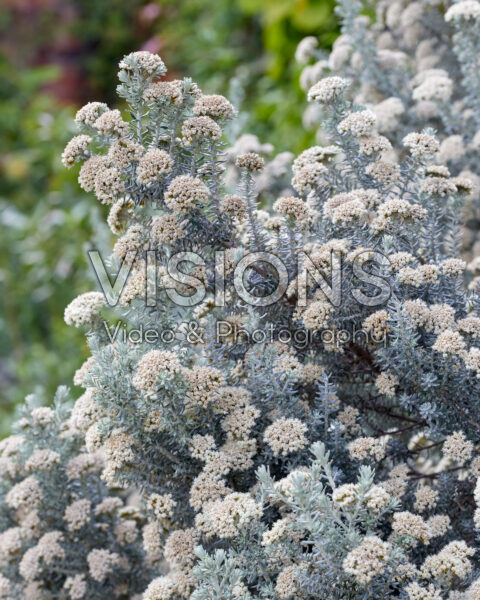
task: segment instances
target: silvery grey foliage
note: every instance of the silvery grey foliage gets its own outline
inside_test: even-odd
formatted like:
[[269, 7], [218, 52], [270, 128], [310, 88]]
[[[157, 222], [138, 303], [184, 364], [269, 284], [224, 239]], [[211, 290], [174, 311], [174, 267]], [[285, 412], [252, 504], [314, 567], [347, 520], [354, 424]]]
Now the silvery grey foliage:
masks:
[[[438, 2], [427, 0], [409, 1], [405, 0], [370, 2], [355, 0], [338, 0], [336, 10], [342, 24], [342, 34], [336, 41], [330, 55], [326, 58], [311, 44], [304, 45], [306, 50], [300, 57], [306, 63], [301, 80], [306, 89], [328, 74], [336, 74], [349, 78], [353, 97], [376, 113], [378, 131], [390, 139], [398, 152], [401, 139], [409, 132], [429, 126], [435, 128], [440, 143], [440, 159], [453, 174], [469, 176], [474, 185], [474, 190], [469, 199], [463, 243], [469, 259], [479, 254], [478, 233], [480, 188], [479, 157], [479, 81], [477, 60], [479, 39], [478, 2]], [[313, 127], [321, 122], [321, 109], [310, 106], [305, 115], [305, 121]], [[477, 275], [474, 263], [471, 269]]]
[[[81, 133], [68, 144], [62, 158], [68, 168], [81, 161], [79, 184], [109, 207], [108, 223], [117, 238], [111, 257], [92, 257], [107, 292], [90, 291], [73, 300], [64, 312], [67, 324], [86, 328], [92, 356], [77, 372], [74, 383], [86, 389], [72, 411], [68, 426], [83, 434], [87, 451], [105, 458], [101, 477], [107, 486], [138, 491], [146, 518], [141, 537], [153, 575], [143, 593], [143, 600], [219, 599], [346, 598], [473, 599], [479, 597], [477, 543], [480, 462], [478, 457], [479, 427], [480, 323], [478, 291], [463, 284], [466, 264], [459, 256], [463, 206], [473, 187], [468, 177], [452, 175], [439, 156], [440, 145], [432, 128], [405, 129], [388, 137], [378, 132], [379, 117], [352, 95], [349, 80], [338, 75], [322, 78], [309, 88], [309, 101], [321, 110], [324, 144], [307, 149], [293, 161], [291, 185], [296, 195], [279, 195], [271, 207], [260, 209], [256, 184], [265, 162], [256, 152], [237, 155], [237, 189], [226, 189], [223, 130], [236, 111], [223, 96], [205, 95], [191, 80], [167, 81], [161, 58], [141, 51], [121, 60], [119, 93], [127, 102], [130, 119], [100, 103], [89, 103], [76, 114]], [[359, 18], [345, 14], [346, 27], [354, 27]]]
[[[399, 471], [393, 479], [378, 485], [374, 484], [374, 472], [367, 466], [361, 467], [355, 483], [339, 484], [339, 472], [333, 469], [323, 443], [317, 442], [312, 447], [313, 456], [310, 466], [292, 471], [285, 479], [274, 481], [264, 466], [259, 471], [260, 490], [259, 499], [265, 512], [278, 515], [269, 529], [259, 522], [248, 523], [231, 543], [229, 550], [216, 550], [210, 555], [202, 548], [198, 549], [199, 565], [194, 569], [201, 582], [192, 597], [198, 600], [214, 599], [216, 589], [225, 590], [223, 598], [302, 598], [335, 599], [408, 597], [413, 598], [441, 598], [441, 591], [446, 591], [459, 580], [471, 581], [471, 558], [475, 551], [460, 540], [436, 542], [435, 538], [444, 537], [451, 523], [446, 515], [435, 515], [427, 519], [401, 509], [400, 502], [392, 496], [406, 483]], [[466, 594], [457, 597], [476, 598], [478, 591], [478, 582], [470, 585]], [[248, 567], [255, 560], [256, 571]]]
[[90, 454], [85, 451], [83, 435], [69, 423], [68, 399], [69, 391], [59, 387], [53, 409], [39, 405], [38, 400], [32, 396], [27, 399], [22, 416], [16, 425], [14, 434], [1, 442], [1, 448], [0, 569], [0, 596], [7, 600], [21, 599], [30, 600], [70, 599], [131, 598], [144, 588], [149, 570], [145, 562], [140, 537], [142, 516], [137, 507], [127, 505], [118, 494], [108, 489], [100, 478], [104, 458], [98, 453]]

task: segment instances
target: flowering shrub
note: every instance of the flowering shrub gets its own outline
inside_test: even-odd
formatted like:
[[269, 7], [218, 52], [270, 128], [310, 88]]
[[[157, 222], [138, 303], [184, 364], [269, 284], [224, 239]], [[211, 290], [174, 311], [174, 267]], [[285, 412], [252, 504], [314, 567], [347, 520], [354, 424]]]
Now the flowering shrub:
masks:
[[[163, 60], [147, 52], [136, 52], [121, 60], [118, 93], [127, 101], [130, 119], [100, 103], [89, 103], [76, 114], [80, 133], [67, 145], [62, 158], [67, 168], [82, 161], [78, 183], [109, 207], [108, 224], [117, 238], [111, 257], [91, 256], [104, 291], [81, 294], [65, 310], [66, 323], [86, 329], [92, 355], [75, 375], [74, 384], [86, 389], [73, 408], [67, 431], [77, 439], [84, 458], [102, 456], [101, 489], [136, 490], [146, 521], [141, 532], [145, 559], [136, 548], [136, 521], [107, 523], [101, 532], [110, 534], [101, 551], [82, 538], [76, 544], [85, 551], [90, 583], [122, 575], [123, 551], [140, 576], [128, 582], [134, 586], [151, 573], [143, 589], [143, 600], [335, 598], [474, 599], [480, 596], [476, 529], [480, 526], [479, 439], [480, 314], [477, 286], [466, 286], [459, 242], [463, 206], [474, 185], [466, 176], [451, 173], [441, 161], [441, 145], [431, 128], [402, 126], [388, 137], [380, 132], [376, 111], [350, 99], [352, 83], [335, 73], [312, 84], [307, 97], [323, 114], [324, 144], [307, 149], [294, 160], [291, 184], [270, 207], [259, 208], [255, 182], [266, 166], [261, 155], [250, 151], [236, 156], [236, 189], [226, 183], [223, 130], [236, 111], [222, 95], [204, 95], [192, 80], [166, 81]], [[62, 539], [82, 528], [93, 501], [88, 490], [61, 510], [64, 526], [47, 539], [59, 561]], [[6, 505], [29, 495], [40, 503], [44, 493], [32, 474], [5, 494]], [[73, 594], [73, 577], [86, 579], [86, 567], [62, 583], [70, 598], [89, 597]], [[21, 562], [18, 573], [4, 575], [14, 587], [27, 573]], [[39, 462], [53, 459], [49, 452], [26, 460], [36, 473]], [[42, 537], [33, 555], [44, 557]]]
[[87, 453], [84, 448], [84, 441], [74, 413], [70, 415], [64, 406], [69, 398], [66, 388], [59, 388], [55, 401], [55, 409], [36, 405], [35, 397], [29, 398], [24, 408], [24, 416], [17, 422], [15, 434], [2, 441], [0, 463], [1, 474], [0, 539], [0, 597], [7, 599], [44, 600], [53, 598], [90, 599], [111, 597], [120, 598], [132, 598], [135, 593], [141, 591], [148, 579], [148, 567], [145, 562], [140, 536], [143, 517], [137, 507], [125, 505], [120, 496], [107, 488], [100, 478], [104, 459], [99, 452]]
[[[470, 260], [478, 255], [480, 246], [478, 239], [478, 202], [480, 198], [480, 173], [478, 169], [479, 136], [478, 83], [476, 60], [479, 42], [479, 5], [478, 1], [441, 2], [422, 0], [411, 2], [400, 0], [375, 2], [375, 18], [371, 19], [364, 14], [366, 3], [361, 0], [338, 0], [336, 11], [342, 22], [342, 34], [335, 42], [328, 60], [318, 51], [316, 38], [307, 38], [300, 44], [296, 59], [305, 65], [300, 81], [305, 90], [327, 75], [346, 77], [351, 82], [350, 93], [356, 101], [368, 107], [377, 117], [377, 131], [393, 143], [393, 149], [388, 153], [393, 159], [401, 151], [400, 142], [405, 135], [428, 124], [437, 130], [440, 144], [439, 159], [452, 174], [469, 177], [474, 187], [466, 205], [465, 228], [462, 242]], [[313, 127], [322, 120], [322, 110], [316, 105], [310, 105], [304, 116], [305, 123]], [[468, 266], [474, 275], [478, 275], [478, 261]]]

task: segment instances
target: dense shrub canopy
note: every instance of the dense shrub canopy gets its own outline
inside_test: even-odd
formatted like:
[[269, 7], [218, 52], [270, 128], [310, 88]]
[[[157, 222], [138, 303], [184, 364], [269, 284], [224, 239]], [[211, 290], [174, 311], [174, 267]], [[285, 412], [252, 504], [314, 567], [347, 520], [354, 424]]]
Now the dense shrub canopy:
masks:
[[[469, 158], [448, 160], [444, 144], [455, 134], [463, 145], [474, 143], [476, 122], [470, 53], [460, 47], [467, 39], [476, 40], [480, 3], [471, 0], [447, 7], [418, 2], [406, 24], [401, 2], [388, 5], [389, 20], [370, 27], [357, 2], [341, 3], [345, 37], [327, 62], [307, 67], [308, 98], [321, 120], [320, 141], [295, 158], [288, 182], [284, 160], [268, 164], [242, 140], [226, 152], [223, 129], [235, 118], [235, 108], [224, 96], [204, 94], [191, 79], [167, 81], [163, 59], [147, 52], [131, 53], [120, 62], [118, 94], [127, 101], [129, 117], [101, 102], [90, 102], [75, 116], [80, 132], [67, 145], [61, 159], [68, 169], [80, 161], [79, 185], [108, 207], [107, 223], [117, 238], [111, 256], [91, 255], [103, 291], [87, 291], [66, 306], [65, 323], [86, 329], [92, 356], [75, 374], [74, 384], [85, 389], [70, 415], [63, 415], [59, 398], [56, 418], [62, 431], [55, 441], [27, 419], [18, 424], [27, 434], [9, 439], [3, 447], [5, 537], [18, 539], [2, 565], [4, 596], [35, 592], [49, 598], [104, 598], [112, 592], [121, 598], [142, 591], [142, 600], [273, 599], [374, 599], [477, 600], [480, 596], [477, 528], [480, 524], [479, 441], [480, 314], [477, 279], [467, 282], [460, 238], [466, 207], [476, 183]], [[431, 35], [432, 54], [445, 45], [445, 68], [459, 64], [462, 69], [433, 74], [428, 60], [410, 98], [406, 66], [425, 31]], [[88, 470], [88, 484], [66, 500], [47, 496], [47, 489], [73, 470], [72, 463]], [[140, 508], [119, 508], [112, 523], [97, 524], [98, 505], [107, 501], [108, 488], [140, 504]], [[458, 130], [450, 129], [447, 112], [458, 77], [466, 88]], [[25, 504], [51, 512], [41, 531], [26, 532]], [[299, 61], [315, 55], [315, 42], [307, 38], [296, 51]], [[378, 77], [379, 55], [385, 62], [374, 103], [365, 94], [376, 93], [369, 78]], [[387, 93], [389, 129], [377, 112]], [[439, 113], [420, 116], [417, 103], [426, 101]], [[405, 42], [407, 25], [414, 23], [417, 37]], [[406, 30], [382, 31], [395, 25], [394, 13]], [[137, 525], [142, 525], [142, 551], [138, 546]], [[76, 547], [81, 561], [67, 561]], [[339, 49], [354, 62], [338, 61]], [[434, 74], [438, 80], [417, 91]], [[125, 582], [126, 560], [133, 576]], [[59, 466], [45, 471], [45, 460]]]

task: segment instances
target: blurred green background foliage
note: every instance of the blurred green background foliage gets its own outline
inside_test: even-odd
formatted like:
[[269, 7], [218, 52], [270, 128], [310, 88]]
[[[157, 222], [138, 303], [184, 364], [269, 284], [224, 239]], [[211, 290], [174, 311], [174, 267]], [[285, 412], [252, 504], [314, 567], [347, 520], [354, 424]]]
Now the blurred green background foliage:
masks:
[[191, 76], [206, 93], [223, 93], [241, 110], [241, 133], [255, 133], [262, 142], [273, 143], [277, 152], [288, 150], [298, 153], [314, 141], [312, 132], [304, 131], [301, 124], [305, 95], [298, 83], [300, 68], [294, 61], [295, 47], [307, 35], [315, 35], [327, 51], [339, 33], [333, 10], [335, 0], [158, 0], [149, 2], [135, 0], [4, 0], [0, 18], [0, 219], [0, 435], [6, 435], [15, 406], [29, 393], [41, 389], [48, 401], [59, 384], [70, 384], [74, 372], [88, 355], [83, 333], [63, 324], [63, 309], [76, 295], [95, 287], [86, 252], [90, 247], [107, 248], [110, 238], [104, 222], [105, 209], [79, 188], [76, 179], [78, 169], [65, 170], [59, 161], [64, 145], [74, 135], [73, 114], [85, 101], [98, 100], [117, 106], [115, 93], [117, 62], [124, 54], [141, 49], [159, 53], [169, 68], [168, 78]]

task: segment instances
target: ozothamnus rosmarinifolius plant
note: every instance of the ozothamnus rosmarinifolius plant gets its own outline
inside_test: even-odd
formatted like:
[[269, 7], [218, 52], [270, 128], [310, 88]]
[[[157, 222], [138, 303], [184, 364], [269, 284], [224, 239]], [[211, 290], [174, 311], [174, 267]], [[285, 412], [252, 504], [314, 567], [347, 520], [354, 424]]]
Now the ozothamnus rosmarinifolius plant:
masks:
[[225, 189], [222, 129], [235, 112], [231, 104], [221, 96], [204, 95], [191, 80], [167, 81], [161, 58], [143, 51], [125, 57], [120, 64], [118, 93], [127, 101], [129, 120], [102, 104], [90, 103], [76, 114], [81, 133], [68, 144], [62, 158], [67, 167], [82, 160], [79, 183], [109, 207], [108, 223], [117, 237], [112, 256], [102, 261], [112, 280], [128, 273], [123, 289], [85, 293], [65, 309], [66, 323], [86, 327], [92, 356], [77, 372], [74, 383], [85, 388], [69, 419], [69, 428], [84, 440], [86, 451], [104, 458], [101, 479], [109, 487], [138, 492], [146, 522], [141, 533], [147, 562], [154, 572], [143, 593], [144, 600], [287, 598], [348, 598], [471, 599], [479, 597], [477, 543], [480, 462], [477, 456], [479, 421], [480, 326], [478, 292], [464, 285], [465, 262], [458, 256], [462, 209], [473, 183], [464, 176], [453, 177], [438, 158], [439, 144], [432, 130], [419, 127], [392, 141], [378, 133], [375, 113], [348, 98], [349, 81], [337, 75], [318, 80], [309, 91], [309, 100], [322, 108], [325, 144], [308, 149], [294, 160], [291, 188], [270, 207], [258, 207], [254, 179], [264, 166], [262, 157], [251, 153], [238, 156], [239, 184], [236, 190]]
[[[348, 95], [374, 112], [377, 118], [377, 130], [393, 143], [393, 158], [402, 152], [401, 141], [405, 135], [428, 125], [435, 128], [440, 145], [439, 160], [455, 175], [467, 176], [472, 182], [473, 188], [466, 205], [462, 243], [464, 253], [470, 262], [469, 269], [476, 278], [480, 273], [478, 257], [480, 246], [478, 238], [479, 222], [480, 178], [479, 164], [480, 122], [478, 65], [477, 60], [480, 40], [479, 5], [478, 1], [442, 2], [427, 0], [382, 0], [372, 3], [356, 0], [338, 0], [336, 10], [341, 22], [341, 33], [328, 56], [318, 48], [318, 41], [312, 36], [304, 39], [298, 47], [296, 54], [297, 61], [304, 66], [300, 80], [305, 91], [325, 76], [338, 75], [348, 78], [351, 83]], [[322, 110], [318, 105], [310, 104], [304, 115], [304, 122], [309, 127], [317, 127], [322, 120]], [[323, 136], [321, 127], [318, 132], [319, 141]], [[471, 285], [479, 285], [477, 280]]]
[[55, 598], [68, 599], [132, 598], [145, 587], [150, 572], [141, 543], [141, 530], [144, 519], [138, 507], [126, 504], [117, 491], [109, 489], [100, 477], [105, 462], [101, 452], [88, 453], [84, 446], [84, 439], [67, 407], [68, 389], [59, 387], [53, 408], [41, 406], [34, 396], [28, 397], [20, 420], [16, 423], [14, 434], [1, 442], [0, 452], [1, 490], [0, 513], [0, 598], [7, 600], [43, 600]]

